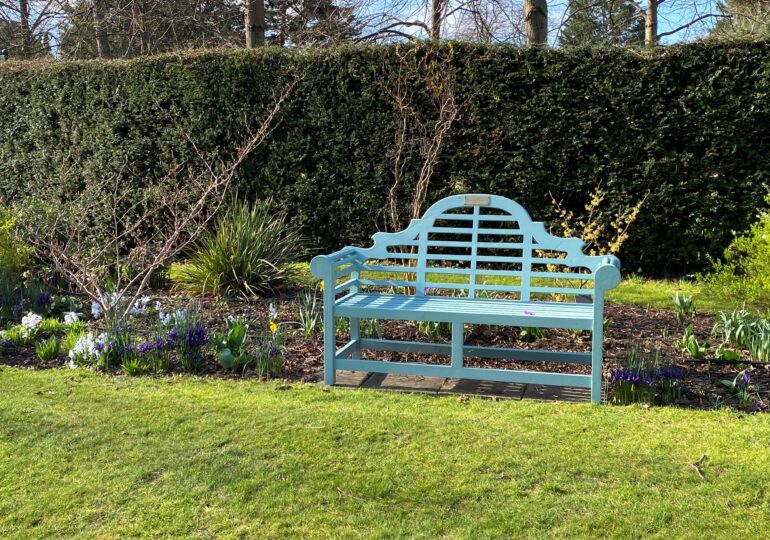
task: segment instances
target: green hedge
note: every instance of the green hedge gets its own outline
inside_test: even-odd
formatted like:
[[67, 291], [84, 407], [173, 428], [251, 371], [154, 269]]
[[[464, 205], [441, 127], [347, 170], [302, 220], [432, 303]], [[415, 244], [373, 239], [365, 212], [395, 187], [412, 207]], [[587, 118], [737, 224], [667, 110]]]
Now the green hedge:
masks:
[[[697, 44], [661, 49], [654, 53], [620, 49], [543, 49], [452, 44], [462, 113], [440, 157], [428, 202], [457, 191], [492, 192], [519, 200], [538, 220], [554, 219], [549, 193], [578, 211], [596, 184], [603, 184], [611, 208], [630, 206], [648, 193], [646, 204], [621, 255], [625, 268], [657, 275], [699, 270], [729, 243], [733, 230], [744, 230], [753, 219], [770, 180], [770, 43], [730, 45]], [[127, 187], [156, 178], [171, 161], [195, 162], [191, 141], [205, 154], [213, 156], [230, 151], [244, 134], [244, 125], [255, 125], [275, 92], [297, 73], [303, 74], [268, 144], [255, 153], [243, 169], [238, 182], [250, 197], [273, 195], [301, 225], [320, 251], [352, 243], [368, 243], [392, 180], [389, 150], [393, 148], [397, 117], [384, 89], [394, 83], [398, 62], [395, 46], [302, 51], [221, 51], [123, 61], [34, 64], [6, 63], [0, 67], [0, 184], [3, 199], [10, 200], [48, 189], [69, 197], [88, 176], [120, 174]], [[423, 101], [421, 114], [431, 116], [430, 100]], [[412, 162], [406, 176], [413, 178], [416, 162]], [[418, 54], [431, 54], [426, 45]]]

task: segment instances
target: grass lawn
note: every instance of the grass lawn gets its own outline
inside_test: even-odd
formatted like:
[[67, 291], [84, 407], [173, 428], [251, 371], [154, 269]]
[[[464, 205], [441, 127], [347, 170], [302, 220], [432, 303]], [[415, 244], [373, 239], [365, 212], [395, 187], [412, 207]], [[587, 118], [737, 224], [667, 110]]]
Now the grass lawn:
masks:
[[[647, 537], [670, 538], [770, 538], [770, 489], [770, 423], [767, 416], [662, 408], [600, 406], [435, 397], [292, 385], [291, 390], [250, 380], [118, 378], [77, 370], [27, 371], [0, 368], [0, 535], [7, 538], [166, 536], [172, 537], [375, 538], [504, 538]], [[705, 453], [703, 481], [689, 465]]]

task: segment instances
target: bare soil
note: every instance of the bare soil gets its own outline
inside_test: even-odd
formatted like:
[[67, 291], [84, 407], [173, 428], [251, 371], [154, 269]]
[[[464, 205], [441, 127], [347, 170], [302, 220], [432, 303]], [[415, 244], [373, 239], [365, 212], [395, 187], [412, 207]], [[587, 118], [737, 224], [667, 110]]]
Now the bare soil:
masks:
[[[696, 315], [681, 324], [673, 311], [607, 303], [604, 316], [611, 321], [605, 333], [605, 375], [620, 365], [631, 347], [636, 346], [646, 351], [657, 349], [668, 364], [685, 369], [684, 392], [678, 406], [708, 408], [720, 406], [737, 406], [737, 401], [719, 381], [733, 378], [743, 369], [749, 370], [759, 397], [766, 402], [770, 401], [770, 364], [750, 364], [746, 355], [741, 363], [722, 363], [713, 359], [713, 352], [718, 343], [717, 337], [712, 335], [714, 320], [712, 315]], [[254, 329], [266, 329], [268, 322], [268, 306], [272, 302], [278, 310], [278, 319], [286, 330], [290, 359], [287, 366], [286, 378], [314, 383], [321, 379], [323, 363], [323, 341], [320, 331], [308, 339], [302, 337], [297, 320], [298, 307], [295, 299], [284, 297], [271, 300], [232, 300], [225, 302], [206, 299], [202, 301], [202, 315], [210, 331], [222, 329], [224, 317], [240, 315], [254, 321]], [[519, 338], [520, 329], [512, 327], [491, 327], [481, 325], [466, 329], [466, 344], [473, 345], [582, 352], [590, 350], [590, 333], [577, 334], [564, 330], [547, 330], [545, 337], [526, 343]], [[573, 373], [589, 373], [590, 367], [566, 364], [466, 358], [468, 366]], [[63, 358], [52, 362], [38, 360], [33, 347], [8, 347], [0, 357], [0, 364], [33, 369], [60, 368], [65, 363]], [[399, 321], [380, 321], [379, 330], [383, 338], [419, 341], [431, 341], [419, 333], [417, 323]], [[692, 324], [700, 344], [708, 344], [710, 357], [700, 361], [685, 358], [677, 346], [687, 324]], [[439, 364], [449, 362], [446, 356], [367, 351], [364, 357], [392, 361], [418, 361]], [[253, 373], [233, 374], [222, 369], [211, 354], [201, 371], [203, 375], [230, 378], [255, 376]], [[165, 294], [158, 297], [165, 305], [184, 306], [190, 301], [184, 297]], [[449, 343], [448, 331], [438, 340]], [[340, 335], [338, 339], [342, 343], [348, 336]]]

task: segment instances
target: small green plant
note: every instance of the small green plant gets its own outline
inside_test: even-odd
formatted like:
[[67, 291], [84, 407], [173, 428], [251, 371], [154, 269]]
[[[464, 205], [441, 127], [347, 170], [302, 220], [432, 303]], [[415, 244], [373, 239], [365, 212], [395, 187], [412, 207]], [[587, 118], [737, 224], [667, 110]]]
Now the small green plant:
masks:
[[203, 235], [198, 241], [190, 258], [180, 264], [174, 264], [170, 270], [170, 277], [177, 287], [189, 292], [228, 296], [245, 295], [261, 295], [281, 289], [297, 276], [298, 269], [293, 263], [301, 261], [306, 255], [303, 238], [296, 227], [289, 225], [287, 213], [271, 211], [271, 200], [256, 201], [252, 206], [242, 202], [235, 203], [218, 218], [211, 232]]
[[676, 309], [677, 320], [682, 323], [689, 317], [696, 315], [696, 306], [692, 295], [680, 295], [678, 293], [672, 298]]
[[720, 384], [728, 389], [731, 395], [737, 397], [740, 408], [748, 408], [758, 400], [752, 390], [752, 375], [745, 370], [741, 370], [732, 380], [721, 380]]
[[381, 338], [382, 336], [381, 328], [378, 321], [375, 319], [361, 319], [359, 325], [360, 323], [360, 333], [361, 337], [366, 338], [375, 338], [373, 337]]
[[212, 334], [211, 342], [218, 354], [220, 364], [226, 369], [232, 371], [243, 368], [249, 364], [249, 357], [243, 348], [248, 334], [249, 324], [241, 317], [229, 317], [226, 321], [226, 332], [216, 332]]
[[542, 328], [536, 327], [521, 327], [519, 335], [519, 339], [524, 342], [533, 342], [539, 339], [544, 339], [547, 335], [546, 330]]
[[760, 319], [757, 315], [745, 309], [737, 309], [731, 312], [719, 312], [716, 317], [716, 322], [713, 331], [714, 334], [721, 333], [722, 342], [738, 348], [747, 347], [751, 337], [754, 333], [757, 325]]
[[322, 318], [321, 317], [321, 304], [318, 297], [315, 292], [305, 291], [299, 298], [298, 319], [300, 330], [303, 336], [308, 339], [318, 332], [321, 327]]
[[568, 332], [573, 338], [578, 338], [582, 337], [585, 333], [585, 330], [579, 329], [569, 329]]
[[138, 355], [132, 354], [124, 357], [122, 361], [122, 368], [125, 373], [130, 376], [138, 376], [146, 374], [153, 370], [153, 366], [146, 357]]
[[51, 308], [51, 312], [55, 314], [68, 313], [80, 313], [82, 310], [82, 303], [78, 298], [71, 296], [55, 296], [52, 301]]
[[766, 362], [770, 361], [770, 322], [766, 320], [761, 320], [754, 326], [752, 334], [749, 336], [747, 346], [751, 359], [756, 362]]
[[37, 356], [44, 361], [52, 361], [58, 358], [60, 350], [60, 345], [58, 339], [54, 336], [53, 336], [46, 340], [36, 344], [35, 349]]
[[737, 362], [741, 358], [740, 352], [733, 349], [729, 348], [722, 342], [717, 348], [715, 352], [715, 355], [718, 360], [725, 362]]
[[21, 325], [15, 325], [2, 332], [2, 339], [6, 340], [15, 346], [25, 346], [31, 344], [34, 340], [36, 336], [34, 332]]
[[707, 351], [707, 348], [700, 345], [694, 332], [693, 325], [688, 325], [685, 329], [682, 339], [679, 343], [679, 347], [683, 353], [687, 353], [694, 359], [700, 359], [704, 357]]
[[38, 327], [39, 334], [44, 335], [53, 335], [58, 333], [62, 331], [64, 327], [63, 323], [58, 320], [54, 318], [47, 318], [42, 321]]
[[446, 322], [428, 321], [418, 321], [417, 326], [419, 334], [429, 339], [436, 340], [447, 337], [451, 333], [451, 328], [450, 324]]
[[350, 331], [350, 319], [346, 317], [341, 317], [337, 316], [339, 317], [335, 317], [335, 334], [338, 335], [345, 335], [345, 334], [349, 335]]
[[74, 324], [66, 333], [61, 342], [61, 348], [64, 353], [68, 355], [70, 351], [74, 349], [79, 339], [85, 337], [87, 334], [87, 328], [83, 325], [78, 325], [76, 328]]

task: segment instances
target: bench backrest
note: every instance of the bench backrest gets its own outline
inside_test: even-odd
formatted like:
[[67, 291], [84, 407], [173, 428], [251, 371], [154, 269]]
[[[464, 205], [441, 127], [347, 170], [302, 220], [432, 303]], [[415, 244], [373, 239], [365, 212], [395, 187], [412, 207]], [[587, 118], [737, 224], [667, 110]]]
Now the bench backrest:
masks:
[[395, 233], [378, 233], [374, 235], [374, 247], [358, 250], [367, 260], [361, 264], [357, 278], [361, 289], [407, 288], [416, 295], [451, 294], [471, 297], [502, 296], [525, 300], [537, 299], [558, 300], [573, 299], [576, 294], [594, 295], [593, 271], [614, 257], [585, 255], [582, 251], [585, 242], [577, 238], [559, 238], [548, 233], [542, 222], [535, 222], [521, 205], [505, 197], [482, 194], [449, 196], [431, 206], [421, 219], [413, 219], [406, 230]]

